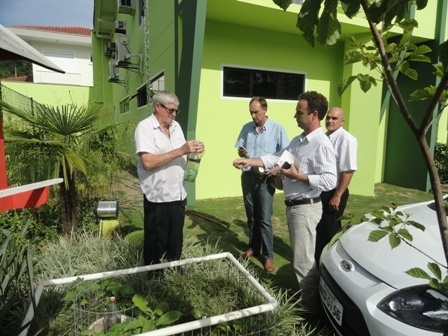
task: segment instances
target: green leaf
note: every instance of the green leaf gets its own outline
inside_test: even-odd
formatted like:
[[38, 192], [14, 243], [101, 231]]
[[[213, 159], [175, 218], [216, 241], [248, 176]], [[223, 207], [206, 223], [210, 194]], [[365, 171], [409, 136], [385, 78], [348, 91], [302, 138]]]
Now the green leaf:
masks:
[[[431, 63], [431, 61], [430, 57], [429, 57], [424, 54], [431, 52], [431, 50], [429, 47], [425, 46], [420, 46], [414, 50], [409, 56], [409, 60], [411, 61], [418, 62]], [[429, 52], [428, 50], [429, 48]]]
[[203, 315], [203, 314], [199, 309], [193, 308], [195, 309], [192, 309], [191, 313], [194, 318], [197, 319], [201, 319]]
[[412, 35], [408, 33], [404, 33], [406, 34], [403, 34], [401, 39], [400, 40], [398, 47], [399, 48], [401, 48], [409, 43], [411, 39]]
[[444, 69], [441, 65], [437, 64], [433, 64], [433, 68], [434, 67], [436, 71], [432, 73], [434, 74], [441, 78], [442, 77], [444, 73]]
[[372, 230], [369, 235], [368, 240], [372, 242], [377, 242], [381, 239], [388, 235], [389, 233], [384, 230]]
[[67, 292], [64, 298], [64, 301], [69, 301], [74, 299], [75, 297], [75, 293], [72, 291], [68, 291], [70, 292]]
[[156, 322], [156, 327], [169, 325], [177, 321], [182, 315], [183, 314], [179, 311], [170, 311], [172, 312], [168, 312], [161, 316]]
[[407, 274], [415, 278], [425, 279], [427, 280], [431, 280], [431, 278], [428, 273], [426, 273], [423, 269], [416, 267], [414, 267], [404, 272]]
[[380, 225], [383, 223], [384, 219], [379, 217], [373, 217], [375, 218], [371, 218], [369, 221], [375, 224]]
[[398, 70], [402, 73], [414, 80], [417, 80], [418, 76], [418, 72], [410, 67], [409, 63], [407, 61], [403, 61], [398, 67]]
[[169, 306], [167, 302], [161, 302], [156, 306], [155, 310], [158, 310], [162, 312], [165, 312], [169, 310]]
[[360, 87], [363, 92], [368, 92], [370, 89], [372, 85], [377, 86], [376, 81], [372, 76], [365, 74], [367, 75], [358, 75], [357, 78], [358, 79], [360, 83]]
[[274, 3], [285, 11], [286, 11], [291, 4], [292, 2], [292, 0], [273, 0]]
[[417, 8], [418, 10], [422, 10], [423, 9], [427, 6], [428, 0], [416, 0]]
[[343, 92], [347, 89], [356, 78], [356, 76], [351, 76], [348, 78], [344, 79], [343, 83], [342, 83], [337, 87], [338, 95], [341, 96]]
[[428, 263], [428, 268], [434, 275], [438, 280], [441, 280], [442, 278], [441, 270], [438, 264], [431, 262]]
[[432, 277], [429, 283], [430, 287], [431, 287], [435, 289], [440, 289], [441, 287], [441, 285], [437, 279], [433, 278]]
[[339, 22], [337, 18], [337, 10], [338, 0], [325, 0], [325, 8], [318, 22], [317, 27], [317, 38], [318, 42], [322, 45], [333, 45], [337, 42], [341, 35], [341, 27]]
[[422, 101], [430, 98], [433, 96], [425, 89], [416, 89], [410, 96], [410, 101]]
[[409, 241], [413, 241], [413, 237], [409, 232], [407, 229], [400, 229], [397, 231], [397, 235], [398, 234], [402, 237], [408, 240]]
[[314, 47], [314, 36], [315, 30], [318, 24], [318, 19], [321, 3], [321, 1], [311, 0], [305, 0], [298, 15], [297, 23], [296, 25], [303, 33], [304, 38], [310, 45]]
[[358, 50], [349, 50], [344, 57], [344, 65], [347, 65], [359, 62], [363, 60], [364, 58], [364, 53]]
[[142, 333], [152, 331], [157, 329], [156, 326], [156, 322], [153, 320], [145, 320], [142, 326]]
[[[384, 218], [385, 216], [385, 212], [388, 212], [390, 208], [384, 207], [383, 206], [381, 210], [375, 210], [371, 213], [372, 215], [372, 216], [380, 218]], [[384, 210], [385, 209], [387, 210]]]
[[410, 220], [411, 221], [407, 221], [407, 224], [412, 226], [422, 231], [425, 231], [425, 226], [417, 222]]
[[343, 10], [347, 17], [352, 18], [360, 11], [361, 7], [361, 0], [341, 0], [341, 6]]
[[376, 1], [371, 4], [366, 12], [367, 19], [370, 20], [375, 23], [378, 23], [382, 21], [384, 17], [387, 7], [387, 1]]
[[396, 234], [392, 233], [390, 234], [389, 235], [389, 243], [392, 249], [393, 249], [399, 246], [401, 242], [401, 240]]
[[[404, 30], [407, 33], [411, 32], [413, 29], [418, 27], [418, 22], [414, 19], [407, 19], [400, 21], [398, 24], [398, 26]], [[410, 33], [405, 35], [409, 35], [410, 37]]]
[[142, 296], [137, 294], [132, 297], [132, 301], [136, 307], [142, 311], [144, 313], [149, 315], [153, 312], [152, 311], [148, 306], [148, 303], [146, 299]]

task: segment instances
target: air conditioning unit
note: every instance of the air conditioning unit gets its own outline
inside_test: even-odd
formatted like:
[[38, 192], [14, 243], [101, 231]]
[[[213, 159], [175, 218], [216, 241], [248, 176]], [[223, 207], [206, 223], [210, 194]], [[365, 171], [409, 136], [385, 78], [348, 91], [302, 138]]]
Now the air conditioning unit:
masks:
[[117, 58], [116, 65], [118, 67], [125, 68], [129, 66], [130, 62], [127, 56], [131, 54], [130, 53], [129, 36], [122, 34], [118, 34], [118, 36], [116, 44], [116, 60]]
[[133, 2], [133, 0], [118, 0], [117, 7], [118, 13], [129, 14], [133, 13], [134, 9]]
[[117, 33], [126, 34], [126, 21], [122, 21], [116, 20], [114, 24], [115, 26], [115, 32]]
[[116, 59], [113, 58], [109, 60], [109, 75], [108, 82], [116, 83], [120, 82], [119, 81], [118, 69], [116, 67]]
[[105, 49], [105, 56], [112, 56], [112, 53], [115, 52], [116, 52], [116, 43], [114, 42], [107, 42]]

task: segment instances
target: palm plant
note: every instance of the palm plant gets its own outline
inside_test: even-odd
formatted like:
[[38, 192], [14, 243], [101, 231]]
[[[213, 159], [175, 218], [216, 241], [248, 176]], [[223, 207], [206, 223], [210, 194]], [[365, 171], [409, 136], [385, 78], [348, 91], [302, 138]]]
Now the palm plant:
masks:
[[97, 121], [107, 113], [100, 105], [77, 106], [72, 104], [55, 107], [44, 105], [40, 105], [32, 111], [23, 111], [1, 100], [0, 107], [19, 118], [20, 123], [15, 123], [13, 127], [9, 127], [6, 131], [6, 142], [14, 143], [14, 147], [11, 151], [20, 155], [22, 163], [25, 155], [33, 161], [32, 167], [40, 179], [62, 177], [65, 181], [59, 185], [59, 195], [61, 203], [61, 209], [62, 231], [63, 235], [70, 235], [77, 230], [78, 224], [76, 214], [78, 201], [77, 182], [77, 175], [80, 174], [87, 178], [86, 164], [88, 157], [96, 154], [90, 152], [89, 146], [91, 139], [100, 133], [119, 126], [115, 125], [96, 127]]

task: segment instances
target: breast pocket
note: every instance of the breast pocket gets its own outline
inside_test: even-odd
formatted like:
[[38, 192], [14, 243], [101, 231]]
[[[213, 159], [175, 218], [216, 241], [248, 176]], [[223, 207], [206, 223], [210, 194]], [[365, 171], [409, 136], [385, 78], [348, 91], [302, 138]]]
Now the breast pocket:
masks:
[[299, 167], [298, 172], [302, 174], [307, 174], [310, 172], [310, 168], [312, 163], [310, 159], [310, 158], [302, 156], [303, 155], [298, 155], [297, 158], [299, 163]]

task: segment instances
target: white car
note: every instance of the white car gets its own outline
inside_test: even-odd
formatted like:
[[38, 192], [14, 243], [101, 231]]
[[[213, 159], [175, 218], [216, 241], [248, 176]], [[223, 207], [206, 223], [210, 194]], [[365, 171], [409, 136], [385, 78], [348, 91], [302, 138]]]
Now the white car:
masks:
[[[398, 247], [391, 249], [387, 236], [378, 242], [368, 242], [369, 233], [378, 226], [368, 222], [356, 225], [347, 230], [335, 244], [325, 249], [320, 260], [321, 276], [319, 290], [324, 309], [337, 334], [345, 336], [353, 335], [366, 336], [440, 336], [448, 325], [448, 296], [429, 287], [428, 280], [415, 278], [404, 272], [414, 267], [420, 267], [432, 276], [427, 267], [428, 262], [433, 262], [428, 256], [447, 266], [433, 202], [423, 202], [400, 207], [398, 209], [410, 215], [410, 219], [426, 226], [425, 231], [408, 228], [414, 239], [412, 243], [419, 251], [402, 242]], [[442, 280], [446, 275], [446, 270], [442, 267]]]

